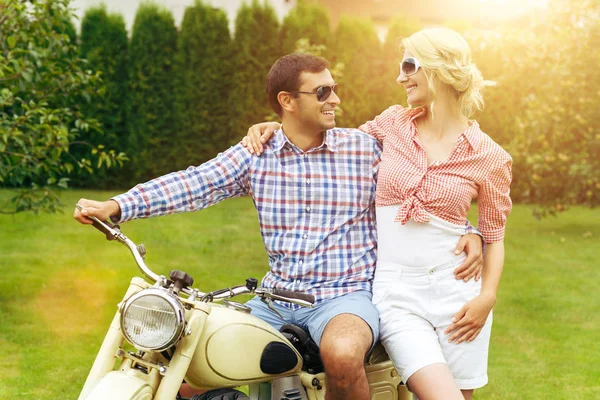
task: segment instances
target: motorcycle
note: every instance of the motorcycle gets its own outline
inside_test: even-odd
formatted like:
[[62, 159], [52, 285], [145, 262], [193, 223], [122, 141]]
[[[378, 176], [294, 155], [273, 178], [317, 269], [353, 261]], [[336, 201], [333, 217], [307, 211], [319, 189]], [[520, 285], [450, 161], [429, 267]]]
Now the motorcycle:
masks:
[[[106, 235], [107, 240], [115, 240], [129, 248], [141, 272], [151, 283], [139, 277], [134, 277], [114, 317], [79, 396], [80, 400], [165, 400], [181, 399], [179, 391], [183, 381], [195, 388], [207, 391], [203, 396], [193, 395], [192, 400], [200, 398], [267, 400], [324, 400], [327, 386], [326, 377], [317, 346], [303, 329], [294, 325], [285, 325], [278, 331], [262, 320], [252, 315], [250, 307], [230, 299], [243, 294], [254, 294], [269, 306], [274, 301], [286, 302], [304, 307], [313, 307], [314, 297], [306, 294], [258, 287], [257, 279], [249, 278], [245, 284], [205, 293], [193, 287], [193, 278], [183, 271], [171, 271], [168, 278], [156, 274], [146, 266], [144, 259], [146, 251], [143, 245], [137, 245], [124, 235], [118, 226], [92, 217], [94, 226]], [[372, 400], [408, 400], [412, 398], [381, 344], [376, 345], [365, 365]], [[232, 389], [246, 384], [250, 395]]]

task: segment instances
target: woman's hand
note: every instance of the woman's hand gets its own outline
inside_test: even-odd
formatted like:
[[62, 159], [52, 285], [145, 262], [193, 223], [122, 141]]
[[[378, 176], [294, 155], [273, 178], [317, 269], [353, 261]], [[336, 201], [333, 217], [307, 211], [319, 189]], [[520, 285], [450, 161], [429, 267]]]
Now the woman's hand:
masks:
[[454, 254], [458, 255], [464, 251], [466, 253], [467, 257], [463, 263], [453, 271], [457, 280], [463, 279], [466, 282], [473, 278], [478, 282], [482, 274], [483, 264], [482, 240], [480, 236], [476, 234], [471, 233], [462, 236], [456, 246]]
[[455, 314], [452, 319], [452, 324], [448, 327], [444, 333], [449, 335], [449, 342], [457, 344], [461, 343], [465, 341], [470, 342], [474, 340], [480, 333], [496, 301], [496, 297], [482, 293], [461, 307], [460, 311]]
[[263, 143], [267, 142], [276, 130], [280, 129], [280, 124], [276, 122], [265, 122], [253, 125], [248, 131], [247, 135], [243, 138], [241, 142], [244, 147], [252, 154], [256, 153], [258, 155], [262, 154], [263, 148]]

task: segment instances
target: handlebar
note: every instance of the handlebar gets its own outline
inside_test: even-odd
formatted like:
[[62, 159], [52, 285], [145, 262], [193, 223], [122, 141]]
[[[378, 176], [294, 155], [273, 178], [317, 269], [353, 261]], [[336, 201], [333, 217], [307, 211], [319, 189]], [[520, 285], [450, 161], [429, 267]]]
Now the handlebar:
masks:
[[[274, 288], [260, 288], [252, 289], [247, 286], [239, 286], [231, 288], [223, 289], [207, 294], [185, 287], [180, 290], [188, 295], [205, 297], [209, 296], [214, 300], [225, 300], [239, 295], [255, 293], [258, 296], [264, 299], [269, 299], [287, 302], [304, 307], [313, 307], [316, 298], [312, 295]], [[117, 225], [113, 225], [106, 221], [104, 222], [93, 216], [89, 216], [89, 218], [95, 222], [91, 225], [106, 235], [107, 240], [116, 240], [128, 247], [134, 257], [136, 263], [143, 274], [154, 283], [165, 278], [155, 273], [146, 266], [142, 254], [138, 251], [138, 246], [123, 234]], [[81, 211], [83, 207], [76, 203], [76, 208]]]
[[204, 295], [204, 299], [221, 300], [225, 300], [243, 294], [254, 294], [263, 299], [276, 300], [298, 305], [304, 307], [313, 307], [316, 298], [313, 295], [274, 288], [257, 288], [253, 290], [250, 289], [246, 286], [236, 286], [231, 288], [223, 289], [208, 293]]
[[273, 295], [290, 299], [296, 299], [300, 300], [305, 301], [311, 304], [314, 304], [315, 300], [315, 296], [309, 294], [296, 292], [280, 289], [273, 289]]
[[[117, 225], [111, 225], [107, 222], [104, 222], [93, 216], [87, 217], [94, 221], [91, 225], [106, 235], [107, 240], [116, 240], [129, 248], [138, 266], [143, 274], [154, 283], [158, 281], [161, 277], [149, 269], [146, 265], [141, 254], [139, 252], [136, 245], [120, 231]], [[77, 203], [75, 207], [81, 211], [83, 207]], [[186, 293], [191, 294], [191, 290], [187, 290]]]

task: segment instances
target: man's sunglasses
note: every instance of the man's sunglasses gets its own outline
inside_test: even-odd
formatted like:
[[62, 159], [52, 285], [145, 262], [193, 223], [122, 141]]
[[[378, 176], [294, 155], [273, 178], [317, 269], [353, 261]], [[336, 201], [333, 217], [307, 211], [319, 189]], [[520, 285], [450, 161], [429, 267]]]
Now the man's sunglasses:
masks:
[[406, 75], [404, 76], [409, 76], [414, 74], [418, 72], [418, 71], [421, 66], [420, 62], [415, 58], [413, 57], [409, 57], [405, 59], [400, 63], [400, 73]]
[[304, 91], [295, 91], [292, 93], [311, 94], [316, 94], [318, 102], [323, 102], [327, 100], [330, 96], [332, 92], [337, 93], [338, 84], [334, 84], [333, 86], [321, 86], [316, 89], [317, 90], [312, 92]]

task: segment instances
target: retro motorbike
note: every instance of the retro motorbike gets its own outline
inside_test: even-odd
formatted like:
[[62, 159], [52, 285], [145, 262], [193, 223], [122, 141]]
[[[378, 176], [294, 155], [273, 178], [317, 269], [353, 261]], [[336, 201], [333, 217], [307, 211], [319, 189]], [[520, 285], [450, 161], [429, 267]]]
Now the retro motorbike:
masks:
[[[92, 217], [94, 226], [106, 235], [107, 240], [115, 240], [129, 248], [137, 265], [147, 280], [137, 277], [132, 279], [101, 346], [79, 397], [80, 400], [166, 400], [181, 399], [179, 392], [183, 380], [192, 387], [207, 391], [204, 398], [267, 400], [324, 400], [327, 386], [326, 377], [317, 346], [303, 329], [294, 325], [285, 325], [278, 331], [262, 320], [250, 314], [251, 308], [231, 299], [242, 294], [254, 294], [269, 306], [274, 301], [286, 302], [304, 307], [313, 307], [314, 296], [284, 290], [260, 288], [256, 279], [250, 278], [242, 285], [205, 293], [193, 287], [193, 278], [183, 271], [171, 271], [169, 277], [159, 276], [147, 267], [144, 260], [146, 251], [143, 245], [137, 245], [124, 235], [118, 226]], [[408, 400], [412, 398], [382, 346], [378, 343], [365, 364], [372, 400]], [[240, 386], [248, 386], [248, 395], [233, 389]]]

